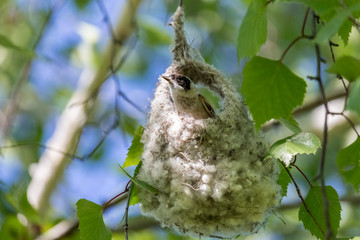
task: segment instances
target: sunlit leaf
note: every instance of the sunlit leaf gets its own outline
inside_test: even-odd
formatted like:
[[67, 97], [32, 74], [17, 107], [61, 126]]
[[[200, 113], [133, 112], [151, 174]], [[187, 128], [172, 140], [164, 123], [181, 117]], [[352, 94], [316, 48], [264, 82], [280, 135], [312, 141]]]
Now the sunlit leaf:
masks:
[[340, 58], [327, 69], [327, 72], [341, 75], [351, 82], [355, 80], [359, 77], [360, 77], [360, 60], [355, 58], [351, 56], [344, 56]]
[[265, 0], [255, 0], [252, 1], [242, 22], [238, 34], [237, 47], [238, 59], [245, 57], [255, 55], [259, 51], [261, 46], [265, 43], [267, 36], [267, 25]]
[[[310, 231], [311, 234], [315, 236], [319, 239], [325, 239], [324, 235], [327, 231], [323, 197], [322, 196], [322, 191], [320, 186], [312, 186], [305, 200], [305, 202], [310, 212], [315, 219], [319, 226], [319, 228], [313, 219], [307, 211], [303, 204], [301, 206], [299, 210], [298, 217], [303, 223], [305, 228]], [[341, 218], [341, 207], [338, 195], [335, 189], [330, 186], [325, 186], [325, 190], [329, 205], [329, 212], [330, 224], [334, 235], [336, 235], [339, 227], [339, 223]]]
[[280, 61], [276, 61], [256, 56], [255, 56], [245, 65], [243, 73], [244, 77], [242, 88], [242, 92], [245, 97], [245, 101], [249, 108], [255, 122], [256, 127], [258, 128], [269, 119], [278, 119], [283, 118], [288, 119], [293, 109], [302, 103], [306, 90], [306, 82], [301, 78], [297, 76], [293, 73], [284, 65]]
[[315, 135], [311, 133], [298, 133], [280, 140], [274, 143], [271, 147], [266, 158], [272, 157], [278, 159], [283, 162], [287, 167], [295, 155], [300, 154], [315, 154], [317, 150], [321, 147], [321, 143], [319, 139]]
[[102, 215], [102, 207], [99, 205], [85, 199], [81, 199], [76, 202], [77, 210], [77, 215], [79, 219], [79, 227], [81, 235], [81, 240], [111, 240], [112, 234], [109, 228], [105, 226]]
[[140, 161], [143, 150], [143, 144], [140, 142], [143, 131], [144, 130], [142, 126], [140, 125], [136, 131], [130, 147], [128, 150], [127, 156], [125, 161], [122, 167], [124, 168], [126, 167], [138, 165]]
[[336, 162], [340, 172], [343, 177], [347, 183], [349, 183], [353, 185], [356, 191], [359, 191], [360, 183], [360, 138], [357, 139], [357, 140], [350, 145], [343, 149], [338, 153]]

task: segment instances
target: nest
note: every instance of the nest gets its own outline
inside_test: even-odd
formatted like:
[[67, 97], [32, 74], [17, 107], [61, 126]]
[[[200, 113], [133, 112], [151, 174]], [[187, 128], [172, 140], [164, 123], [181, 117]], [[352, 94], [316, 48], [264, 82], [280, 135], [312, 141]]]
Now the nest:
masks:
[[277, 162], [273, 159], [263, 159], [268, 149], [262, 138], [255, 133], [254, 125], [249, 117], [247, 108], [242, 102], [240, 96], [225, 76], [213, 67], [205, 63], [197, 53], [187, 44], [183, 29], [183, 10], [180, 6], [175, 13], [171, 24], [175, 31], [175, 38], [173, 63], [167, 69], [165, 74], [169, 75], [174, 73], [186, 75], [196, 84], [202, 84], [216, 93], [221, 97], [223, 104], [217, 118], [195, 119], [190, 116], [179, 116], [172, 101], [168, 82], [160, 77], [151, 105], [151, 109], [142, 138], [144, 149], [142, 157], [142, 166], [139, 173], [138, 178], [159, 189], [160, 193], [156, 195], [142, 188], [139, 194], [142, 213], [155, 217], [162, 225], [191, 236], [207, 236], [223, 238], [228, 238], [255, 233], [264, 223], [267, 217], [280, 202], [280, 188], [277, 182], [279, 171]]

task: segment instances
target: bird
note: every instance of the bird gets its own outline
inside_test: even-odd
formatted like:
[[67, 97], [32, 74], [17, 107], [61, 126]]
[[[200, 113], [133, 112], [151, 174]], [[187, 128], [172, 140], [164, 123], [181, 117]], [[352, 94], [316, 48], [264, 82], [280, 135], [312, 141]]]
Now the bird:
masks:
[[166, 80], [169, 84], [172, 99], [177, 110], [179, 115], [182, 116], [186, 115], [191, 116], [195, 119], [200, 119], [215, 118], [216, 116], [214, 109], [204, 96], [198, 93], [195, 84], [191, 81], [189, 77], [181, 74], [172, 74], [168, 75], [162, 75], [161, 77]]

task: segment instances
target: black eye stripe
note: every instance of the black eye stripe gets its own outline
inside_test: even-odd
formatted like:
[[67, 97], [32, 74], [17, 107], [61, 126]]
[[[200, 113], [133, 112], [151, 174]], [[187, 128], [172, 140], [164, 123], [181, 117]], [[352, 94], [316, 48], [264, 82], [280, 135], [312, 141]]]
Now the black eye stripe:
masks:
[[181, 75], [175, 75], [174, 77], [177, 83], [186, 90], [190, 90], [191, 81], [190, 80], [188, 77]]

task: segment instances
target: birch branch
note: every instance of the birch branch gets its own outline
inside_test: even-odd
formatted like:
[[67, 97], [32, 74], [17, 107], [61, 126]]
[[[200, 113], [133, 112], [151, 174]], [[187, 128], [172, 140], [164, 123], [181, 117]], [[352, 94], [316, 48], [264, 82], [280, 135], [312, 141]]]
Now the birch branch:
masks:
[[[53, 134], [46, 144], [46, 145], [60, 150], [61, 152], [72, 153], [76, 151], [83, 127], [87, 121], [89, 114], [94, 104], [94, 99], [98, 90], [104, 82], [112, 64], [124, 43], [134, 30], [133, 20], [141, 0], [128, 0], [123, 7], [123, 10], [114, 32], [116, 39], [110, 39], [102, 58], [102, 63], [96, 71], [85, 69], [80, 77], [77, 88], [74, 92], [58, 121], [57, 125]], [[31, 171], [32, 179], [29, 185], [27, 192], [29, 203], [43, 215], [48, 207], [50, 197], [71, 159], [63, 154], [46, 149], [42, 155], [38, 163]]]

